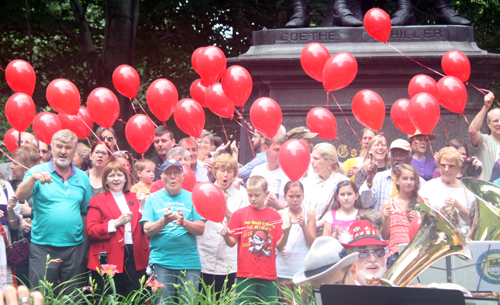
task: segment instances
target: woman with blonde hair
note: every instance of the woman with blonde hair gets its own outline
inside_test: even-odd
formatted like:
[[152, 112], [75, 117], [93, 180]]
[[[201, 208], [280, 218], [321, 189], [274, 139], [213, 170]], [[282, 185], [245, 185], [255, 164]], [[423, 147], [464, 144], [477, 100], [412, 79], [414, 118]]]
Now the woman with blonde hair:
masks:
[[463, 165], [462, 156], [458, 150], [453, 147], [445, 147], [440, 150], [436, 159], [436, 163], [440, 172], [441, 176], [426, 182], [419, 193], [422, 198], [424, 198], [425, 202], [440, 211], [443, 206], [452, 206], [457, 209], [460, 217], [460, 221], [457, 229], [462, 230], [469, 231], [470, 227], [468, 223], [468, 216], [470, 208], [475, 201], [474, 195], [464, 188], [457, 177]]
[[338, 183], [341, 181], [350, 179], [345, 176], [345, 170], [343, 164], [338, 162], [338, 156], [336, 148], [332, 144], [326, 143], [318, 143], [313, 149], [311, 156], [311, 163], [314, 173], [308, 176], [303, 180], [305, 201], [308, 209], [315, 212], [318, 227], [323, 227], [323, 222], [319, 221], [330, 209], [329, 205], [332, 200], [335, 189]]
[[386, 138], [382, 135], [375, 135], [370, 141], [367, 148], [367, 153], [364, 158], [363, 165], [355, 174], [354, 182], [359, 189], [366, 179], [367, 176], [366, 171], [371, 167], [377, 167], [377, 172], [386, 170], [390, 167], [390, 163], [388, 155], [388, 149], [387, 142]]

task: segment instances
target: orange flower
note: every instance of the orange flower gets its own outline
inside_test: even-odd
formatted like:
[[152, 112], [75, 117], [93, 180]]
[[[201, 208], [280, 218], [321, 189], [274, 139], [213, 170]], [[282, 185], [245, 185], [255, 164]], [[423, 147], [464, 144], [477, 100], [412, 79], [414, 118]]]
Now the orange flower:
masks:
[[165, 287], [165, 285], [161, 283], [156, 280], [151, 280], [153, 281], [148, 282], [147, 286], [152, 288], [152, 291], [156, 291], [157, 289]]
[[101, 275], [107, 274], [111, 276], [112, 276], [117, 273], [118, 273], [117, 267], [116, 265], [108, 264], [103, 264], [105, 265], [100, 265], [101, 269]]

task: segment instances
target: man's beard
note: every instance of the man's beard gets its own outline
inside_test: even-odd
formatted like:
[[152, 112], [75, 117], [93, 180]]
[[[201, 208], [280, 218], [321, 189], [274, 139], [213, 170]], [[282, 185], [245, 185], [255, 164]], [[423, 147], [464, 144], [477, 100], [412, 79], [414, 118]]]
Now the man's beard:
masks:
[[68, 159], [65, 161], [61, 161], [59, 160], [59, 156], [55, 157], [57, 158], [54, 158], [55, 163], [59, 166], [64, 167], [69, 165], [70, 163], [71, 165], [72, 159], [69, 159], [68, 156], [66, 158]]
[[[361, 269], [357, 270], [357, 276], [363, 285], [366, 285], [367, 279], [369, 280], [373, 278], [381, 278], [385, 272], [387, 268], [383, 268], [379, 263], [373, 263], [366, 265], [364, 269]], [[378, 266], [378, 271], [374, 274], [370, 272], [367, 271], [367, 268], [374, 265]]]

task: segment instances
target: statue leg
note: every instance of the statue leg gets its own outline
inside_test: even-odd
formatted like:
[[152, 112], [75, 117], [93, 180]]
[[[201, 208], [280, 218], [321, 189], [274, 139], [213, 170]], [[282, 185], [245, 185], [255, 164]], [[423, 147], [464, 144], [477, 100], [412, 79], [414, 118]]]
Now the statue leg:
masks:
[[436, 7], [435, 20], [436, 24], [447, 24], [466, 25], [470, 25], [471, 23], [470, 21], [460, 16], [458, 12], [451, 8], [449, 4], [449, 0], [435, 0]]
[[363, 22], [354, 16], [354, 15], [347, 4], [347, 0], [333, 0], [333, 17], [334, 21], [337, 25], [344, 26], [362, 26]]
[[397, 0], [397, 3], [398, 9], [392, 17], [391, 20], [391, 24], [395, 26], [402, 25], [411, 25], [415, 24], [415, 18], [414, 14], [412, 10], [411, 0]]
[[293, 10], [293, 14], [290, 20], [286, 25], [287, 28], [291, 28], [308, 27], [309, 25], [309, 13], [307, 9], [306, 2], [305, 0], [292, 0]]

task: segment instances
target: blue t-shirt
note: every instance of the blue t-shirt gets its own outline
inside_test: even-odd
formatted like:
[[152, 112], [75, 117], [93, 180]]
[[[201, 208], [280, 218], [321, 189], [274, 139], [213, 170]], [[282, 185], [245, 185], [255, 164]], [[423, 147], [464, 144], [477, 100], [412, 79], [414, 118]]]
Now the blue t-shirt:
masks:
[[40, 245], [48, 245], [58, 247], [65, 247], [78, 245], [85, 241], [82, 234], [83, 226], [82, 215], [86, 215], [88, 203], [91, 197], [91, 186], [88, 176], [82, 171], [72, 165], [72, 175], [65, 181], [58, 175], [53, 165], [52, 161], [32, 167], [24, 176], [23, 182], [27, 180], [36, 172], [49, 172], [53, 181], [52, 183], [41, 184], [38, 180], [34, 185], [32, 194], [33, 206], [33, 218], [31, 236], [31, 241]]
[[[201, 270], [201, 264], [197, 244], [196, 236], [174, 222], [171, 222], [157, 234], [150, 237], [150, 256], [149, 263], [155, 264], [167, 269], [184, 270]], [[185, 220], [193, 221], [200, 220], [204, 220], [196, 211], [193, 206], [190, 192], [182, 190], [178, 195], [171, 196], [163, 189], [151, 194], [147, 199], [142, 216], [141, 223], [148, 222], [155, 222], [162, 218], [168, 207], [177, 214], [179, 209], [182, 211]]]

